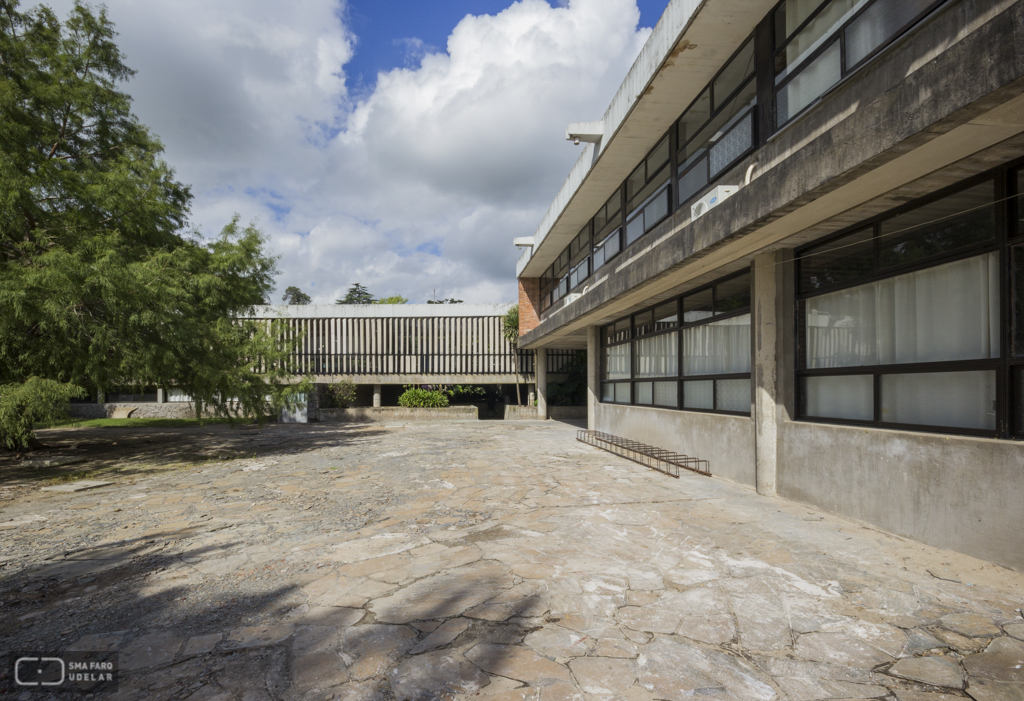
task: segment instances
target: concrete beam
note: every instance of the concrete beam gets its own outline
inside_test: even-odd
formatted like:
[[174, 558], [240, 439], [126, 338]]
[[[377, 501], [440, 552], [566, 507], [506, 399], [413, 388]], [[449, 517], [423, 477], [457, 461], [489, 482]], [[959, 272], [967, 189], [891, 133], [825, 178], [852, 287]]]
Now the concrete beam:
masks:
[[[404, 374], [382, 375], [314, 375], [292, 376], [286, 381], [291, 384], [295, 384], [308, 377], [311, 382], [318, 384], [331, 384], [342, 381], [347, 381], [359, 385], [412, 384], [416, 385], [425, 384], [475, 384], [479, 385], [492, 384], [516, 384], [516, 378], [515, 374], [484, 374], [410, 375]], [[519, 383], [530, 383], [535, 382], [535, 374], [519, 374]]]
[[514, 303], [501, 303], [499, 304], [413, 304], [395, 305], [375, 304], [353, 305], [267, 305], [255, 307], [252, 318], [276, 318], [299, 319], [322, 318], [400, 318], [473, 317], [503, 316]]

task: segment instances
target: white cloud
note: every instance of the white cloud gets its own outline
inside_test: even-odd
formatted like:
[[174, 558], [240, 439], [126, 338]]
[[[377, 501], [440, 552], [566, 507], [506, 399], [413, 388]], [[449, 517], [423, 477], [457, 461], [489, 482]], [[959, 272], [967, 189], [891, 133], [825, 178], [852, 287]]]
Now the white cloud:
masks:
[[[344, 68], [357, 42], [342, 22], [342, 7], [333, 0], [247, 0], [179, 0], [174, 3], [107, 0], [128, 63], [140, 72], [128, 86], [140, 118], [166, 143], [168, 161], [194, 190], [193, 220], [210, 234], [238, 211], [246, 221], [257, 216], [281, 258], [279, 288], [297, 284], [319, 302], [331, 302], [357, 280], [379, 295], [399, 293], [419, 302], [435, 293], [473, 301], [507, 301], [515, 298], [513, 237], [532, 233], [579, 152], [563, 139], [566, 122], [599, 118], [650, 32], [636, 27], [640, 16], [634, 0], [572, 0], [562, 8], [540, 0], [521, 0], [495, 16], [466, 16], [450, 33], [446, 52], [425, 53], [415, 65], [381, 74], [373, 93], [353, 104], [345, 87]], [[65, 15], [71, 2], [59, 0], [54, 9]]]

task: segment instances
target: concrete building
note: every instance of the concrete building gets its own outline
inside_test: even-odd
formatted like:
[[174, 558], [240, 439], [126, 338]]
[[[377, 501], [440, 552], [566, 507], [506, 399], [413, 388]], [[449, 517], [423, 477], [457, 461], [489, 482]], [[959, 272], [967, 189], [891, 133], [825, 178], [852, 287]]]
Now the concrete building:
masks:
[[1017, 530], [1024, 521], [1024, 204], [1024, 2], [952, 0], [672, 0], [601, 120], [568, 125], [567, 138], [583, 151], [532, 238], [516, 239], [525, 249], [518, 263], [523, 348], [587, 348], [589, 356], [589, 427], [710, 461], [713, 474], [836, 512], [932, 544], [1024, 570]]

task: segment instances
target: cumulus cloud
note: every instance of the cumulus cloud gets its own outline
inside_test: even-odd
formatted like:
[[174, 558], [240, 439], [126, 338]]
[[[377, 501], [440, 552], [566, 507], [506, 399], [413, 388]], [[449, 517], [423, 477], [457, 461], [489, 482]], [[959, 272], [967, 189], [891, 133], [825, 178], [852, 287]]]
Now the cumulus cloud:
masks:
[[[166, 143], [168, 161], [194, 190], [193, 220], [210, 234], [239, 212], [245, 220], [257, 218], [281, 258], [279, 288], [297, 284], [321, 304], [334, 301], [356, 280], [378, 295], [401, 294], [415, 301], [452, 296], [471, 302], [509, 301], [515, 298], [513, 237], [532, 233], [579, 152], [563, 139], [566, 122], [599, 118], [650, 32], [639, 28], [636, 0], [574, 0], [555, 8], [543, 0], [519, 0], [497, 15], [467, 16], [452, 29], [444, 52], [404, 39], [420, 56], [410, 65], [378, 75], [375, 88], [358, 101], [349, 96], [343, 69], [359, 42], [344, 24], [344, 7], [333, 0], [246, 0], [179, 0], [174, 3], [142, 3], [137, 0], [107, 0], [108, 13], [120, 32], [119, 43], [138, 74], [128, 86], [140, 118]], [[59, 0], [53, 8], [64, 15], [71, 3]]]

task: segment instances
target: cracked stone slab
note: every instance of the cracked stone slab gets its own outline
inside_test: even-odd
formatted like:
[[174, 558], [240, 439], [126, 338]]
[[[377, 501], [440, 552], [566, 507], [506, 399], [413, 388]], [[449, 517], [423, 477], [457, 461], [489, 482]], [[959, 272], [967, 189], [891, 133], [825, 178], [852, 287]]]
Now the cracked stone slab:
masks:
[[992, 642], [986, 651], [968, 657], [963, 660], [964, 668], [974, 684], [974, 679], [1017, 684], [1024, 683], [1024, 643], [1011, 638], [1001, 638]]
[[920, 657], [900, 660], [888, 670], [890, 675], [934, 686], [959, 689], [963, 688], [963, 676], [960, 666], [957, 661], [946, 657]]
[[171, 632], [158, 632], [145, 635], [130, 642], [119, 652], [119, 670], [130, 671], [167, 664], [171, 662], [184, 642], [182, 638]]
[[115, 483], [109, 481], [89, 480], [79, 480], [57, 485], [42, 487], [40, 491], [64, 493], [74, 493], [104, 487]]
[[887, 662], [891, 662], [892, 658], [864, 641], [845, 634], [823, 633], [813, 633], [800, 636], [793, 648], [797, 657], [808, 660], [864, 668], [871, 668]]
[[405, 623], [413, 621], [453, 617], [496, 596], [515, 583], [507, 568], [496, 562], [487, 560], [471, 564], [417, 581], [389, 596], [373, 601], [369, 607], [375, 614], [378, 621], [386, 623]]
[[570, 682], [570, 676], [567, 668], [540, 655], [532, 650], [516, 646], [486, 643], [479, 643], [464, 655], [478, 667], [490, 674], [511, 678], [534, 686], [559, 680]]
[[429, 650], [449, 644], [470, 627], [471, 622], [464, 618], [448, 619], [437, 627], [432, 630], [426, 638], [409, 650], [409, 655], [416, 655]]
[[720, 698], [748, 699], [752, 701], [770, 701], [775, 698], [776, 692], [761, 676], [758, 671], [735, 658], [721, 653], [707, 652], [695, 647], [682, 644], [669, 638], [659, 636], [649, 644], [643, 654], [637, 659], [638, 679], [640, 686], [654, 694], [655, 698], [671, 701], [688, 701], [695, 696], [712, 696]]
[[966, 637], [990, 637], [1000, 635], [1001, 631], [990, 618], [976, 614], [963, 613], [949, 615], [940, 619], [940, 624], [950, 630]]
[[636, 663], [631, 659], [592, 657], [585, 657], [572, 660], [569, 664], [570, 669], [580, 688], [586, 693], [607, 695], [620, 693], [632, 686], [636, 680]]
[[461, 694], [474, 695], [491, 682], [489, 676], [467, 659], [461, 652], [453, 650], [440, 650], [405, 659], [389, 676], [392, 691], [397, 701], [419, 701], [423, 699], [444, 697], [451, 694]]

